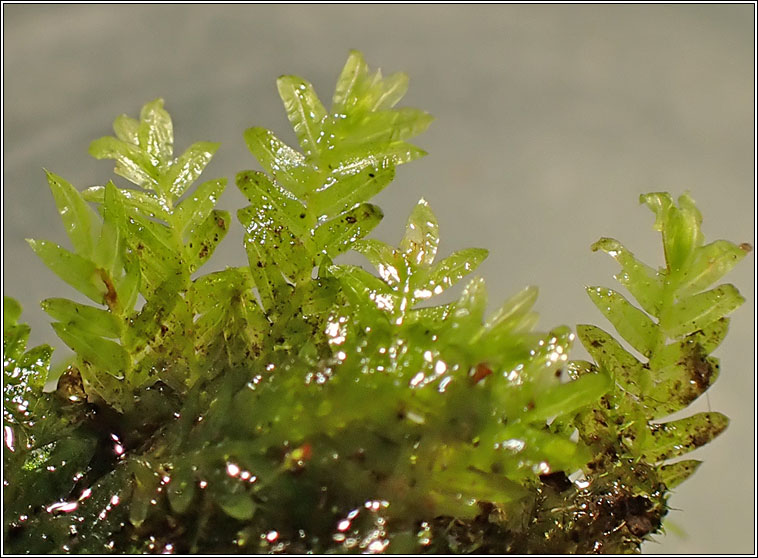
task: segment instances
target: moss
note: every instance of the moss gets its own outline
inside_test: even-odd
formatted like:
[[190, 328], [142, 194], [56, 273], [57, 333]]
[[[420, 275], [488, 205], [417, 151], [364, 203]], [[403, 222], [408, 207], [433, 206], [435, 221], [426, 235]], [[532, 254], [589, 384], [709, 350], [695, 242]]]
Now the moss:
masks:
[[[73, 250], [43, 240], [29, 243], [50, 269], [92, 301], [91, 306], [57, 298], [42, 301], [59, 336], [76, 353], [53, 392], [42, 391], [49, 373], [50, 346], [26, 349], [27, 327], [18, 323], [20, 307], [5, 299], [5, 549], [11, 552], [184, 553], [315, 552], [496, 553], [632, 552], [662, 525], [669, 490], [695, 472], [697, 461], [669, 461], [711, 441], [727, 426], [727, 417], [713, 411], [662, 424], [661, 419], [685, 408], [716, 380], [719, 362], [710, 355], [727, 333], [728, 315], [744, 300], [731, 284], [710, 288], [744, 256], [748, 247], [721, 241], [705, 245], [700, 230], [701, 216], [690, 197], [653, 193], [641, 198], [655, 213], [668, 265], [658, 271], [644, 265], [617, 241], [605, 237], [593, 246], [615, 257], [623, 269], [617, 277], [641, 307], [614, 290], [592, 286], [589, 295], [634, 353], [597, 326], [579, 325], [576, 332], [595, 362], [568, 360], [575, 334], [565, 326], [536, 331], [535, 288], [525, 288], [487, 317], [485, 280], [470, 276], [488, 253], [472, 247], [438, 259], [439, 226], [429, 204], [422, 199], [413, 210], [397, 247], [367, 237], [384, 215], [370, 200], [393, 180], [395, 168], [425, 154], [407, 141], [426, 129], [432, 118], [418, 109], [394, 108], [407, 89], [407, 76], [371, 73], [360, 54], [352, 51], [340, 77], [328, 112], [307, 81], [290, 75], [279, 79], [278, 88], [302, 151], [287, 146], [268, 129], [250, 128], [243, 137], [264, 171], [241, 171], [235, 183], [251, 204], [236, 213], [245, 230], [246, 265], [204, 275], [201, 269], [230, 228], [230, 213], [214, 208], [227, 183], [221, 178], [193, 186], [219, 146], [199, 141], [174, 158], [172, 122], [160, 99], [144, 105], [139, 120], [120, 115], [114, 123], [115, 135], [92, 142], [91, 155], [116, 161], [115, 172], [137, 188], [93, 187], [81, 192], [54, 172], [47, 175]], [[440, 304], [435, 297], [466, 277], [468, 282], [455, 302]], [[335, 263], [336, 256], [355, 251], [376, 269]]]

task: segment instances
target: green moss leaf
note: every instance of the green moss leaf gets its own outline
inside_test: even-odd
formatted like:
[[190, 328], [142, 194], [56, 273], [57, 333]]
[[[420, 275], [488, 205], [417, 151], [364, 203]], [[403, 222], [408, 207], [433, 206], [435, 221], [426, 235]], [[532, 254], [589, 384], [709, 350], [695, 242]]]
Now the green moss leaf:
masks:
[[44, 263], [57, 275], [67, 283], [92, 300], [98, 303], [103, 303], [107, 290], [95, 265], [90, 261], [67, 250], [52, 242], [28, 239], [27, 242]]
[[246, 130], [243, 135], [248, 148], [268, 174], [285, 188], [297, 196], [302, 196], [310, 190], [309, 185], [317, 174], [313, 168], [305, 163], [305, 157], [300, 153], [290, 147], [276, 137], [271, 131], [259, 127], [255, 127]]
[[60, 298], [51, 298], [42, 301], [41, 305], [44, 311], [57, 320], [64, 323], [69, 328], [109, 338], [120, 338], [121, 323], [111, 312], [90, 306], [79, 304], [69, 300]]
[[218, 149], [221, 144], [208, 142], [198, 142], [193, 144], [179, 157], [173, 163], [167, 173], [165, 180], [169, 185], [169, 193], [174, 198], [180, 198], [192, 184], [199, 177]]
[[330, 175], [323, 187], [316, 190], [310, 198], [309, 207], [316, 216], [332, 217], [349, 209], [359, 203], [367, 201], [384, 189], [393, 179], [395, 175], [394, 167], [380, 168], [369, 166], [354, 173], [347, 173], [343, 174], [337, 173]]
[[628, 352], [610, 335], [598, 327], [587, 325], [578, 325], [577, 330], [578, 336], [587, 350], [601, 367], [609, 372], [617, 383], [624, 389], [635, 395], [643, 395], [650, 383], [649, 373], [640, 361]]
[[3, 296], [3, 320], [4, 326], [15, 326], [21, 314], [22, 309], [19, 303], [14, 299], [7, 296]]
[[[123, 189], [119, 189], [119, 194], [125, 204], [129, 207], [138, 209], [146, 215], [152, 215], [166, 221], [170, 219], [170, 214], [165, 203], [154, 196], [135, 190]], [[83, 191], [82, 195], [84, 199], [91, 202], [104, 203], [107, 186], [93, 186]]]
[[137, 146], [124, 142], [112, 137], [104, 137], [92, 142], [89, 149], [91, 155], [97, 159], [116, 159], [115, 173], [120, 176], [145, 189], [158, 190], [157, 170], [153, 168], [149, 160], [140, 150]]
[[706, 327], [738, 308], [746, 300], [732, 284], [725, 284], [708, 291], [687, 298], [667, 309], [661, 316], [661, 326], [668, 335], [673, 338], [689, 334]]
[[534, 408], [526, 414], [524, 420], [532, 422], [543, 422], [555, 416], [576, 412], [577, 410], [594, 402], [608, 392], [613, 385], [610, 376], [603, 374], [586, 374], [576, 380], [553, 387], [539, 395], [534, 402]]
[[218, 179], [206, 182], [202, 184], [187, 198], [176, 207], [175, 214], [175, 225], [182, 235], [185, 235], [189, 229], [202, 223], [206, 220], [217, 203], [226, 186], [226, 179]]
[[632, 305], [620, 294], [613, 290], [600, 287], [587, 287], [586, 290], [595, 305], [615, 327], [619, 334], [643, 355], [650, 357], [656, 346], [658, 338], [658, 326], [646, 314]]
[[103, 371], [117, 377], [122, 377], [130, 366], [130, 357], [128, 352], [120, 345], [112, 341], [107, 340], [95, 334], [87, 332], [76, 326], [58, 322], [51, 324], [60, 338], [83, 359], [93, 364]]
[[364, 237], [376, 227], [383, 217], [383, 213], [379, 207], [371, 204], [364, 203], [353, 208], [328, 221], [316, 229], [313, 238], [316, 249], [330, 257], [334, 257], [349, 250], [356, 241]]
[[246, 521], [252, 519], [255, 511], [255, 504], [250, 496], [241, 492], [222, 495], [219, 498], [219, 504], [221, 508], [226, 514], [235, 519], [242, 521]]
[[646, 204], [656, 215], [656, 229], [662, 232], [667, 265], [669, 270], [674, 273], [678, 273], [688, 262], [696, 248], [702, 244], [702, 234], [700, 230], [702, 216], [695, 206], [691, 197], [686, 194], [679, 197], [679, 208], [675, 205], [669, 193], [651, 193], [640, 196], [640, 202]]
[[54, 198], [68, 235], [76, 252], [83, 257], [91, 257], [93, 249], [93, 237], [96, 232], [93, 228], [93, 223], [97, 223], [97, 219], [92, 209], [87, 204], [79, 193], [71, 184], [61, 177], [51, 172], [47, 172], [47, 178]]
[[677, 285], [677, 296], [682, 299], [700, 292], [720, 279], [734, 267], [747, 253], [748, 249], [723, 240], [719, 240], [696, 249], [691, 265], [682, 271], [681, 277]]
[[[164, 108], [164, 99], [157, 99], [144, 105], [140, 113], [140, 122], [138, 130], [139, 145], [149, 157], [152, 165], [157, 168], [163, 168], [170, 163], [173, 153], [173, 145], [174, 139], [172, 122], [169, 114]], [[167, 185], [161, 184], [161, 189], [164, 194]]]
[[317, 155], [325, 141], [321, 134], [321, 128], [326, 115], [326, 111], [317, 96], [310, 83], [296, 76], [282, 76], [277, 81], [277, 86], [288, 117], [294, 129], [304, 153], [309, 157]]
[[660, 424], [653, 425], [651, 434], [642, 447], [644, 458], [653, 462], [678, 457], [708, 443], [725, 430], [729, 423], [729, 419], [723, 414], [716, 412], [704, 412], [682, 419]]
[[138, 146], [139, 144], [139, 121], [124, 114], [122, 114], [115, 119], [113, 126], [114, 131], [119, 140]]
[[698, 469], [702, 462], [698, 460], [683, 460], [675, 463], [664, 465], [660, 468], [661, 481], [665, 484], [668, 489], [672, 490], [690, 477]]
[[622, 272], [614, 277], [629, 290], [645, 311], [654, 316], [659, 316], [661, 302], [663, 295], [663, 281], [656, 271], [638, 260], [615, 239], [604, 237], [592, 245], [592, 251], [602, 250], [615, 258], [622, 267]]
[[400, 244], [400, 250], [404, 252], [412, 264], [418, 266], [429, 266], [435, 260], [439, 239], [439, 233], [437, 221], [427, 202], [422, 199], [417, 204], [409, 217], [406, 227], [406, 232]]
[[213, 210], [204, 221], [195, 226], [190, 229], [185, 250], [187, 257], [187, 264], [191, 274], [208, 260], [227, 233], [230, 225], [230, 216], [229, 212], [220, 210]]

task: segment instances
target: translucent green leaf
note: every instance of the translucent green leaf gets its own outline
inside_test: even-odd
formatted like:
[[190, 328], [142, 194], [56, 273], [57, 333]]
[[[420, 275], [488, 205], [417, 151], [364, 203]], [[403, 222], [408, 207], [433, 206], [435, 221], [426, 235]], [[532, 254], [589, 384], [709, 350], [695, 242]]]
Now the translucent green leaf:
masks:
[[679, 206], [678, 209], [668, 193], [651, 193], [640, 196], [641, 203], [645, 203], [656, 215], [656, 229], [662, 231], [667, 264], [670, 271], [677, 273], [684, 268], [696, 248], [702, 244], [703, 239], [700, 227], [702, 216], [695, 206], [691, 197], [686, 194], [679, 197]]
[[358, 308], [365, 304], [366, 300], [370, 300], [376, 308], [392, 315], [400, 308], [400, 298], [389, 289], [387, 285], [378, 278], [358, 266], [341, 265], [329, 267], [329, 272], [339, 279], [341, 284], [350, 292], [354, 294], [353, 300]]
[[341, 214], [320, 226], [315, 231], [313, 239], [316, 249], [330, 257], [334, 257], [349, 250], [356, 241], [364, 237], [377, 226], [383, 217], [383, 213], [379, 207], [368, 203], [363, 203]]
[[530, 286], [523, 289], [515, 295], [508, 299], [492, 316], [488, 318], [485, 324], [485, 329], [490, 330], [501, 327], [506, 324], [511, 324], [516, 322], [522, 317], [526, 315], [535, 303], [538, 295], [538, 287]]
[[601, 287], [587, 287], [586, 290], [592, 301], [613, 325], [621, 336], [643, 355], [650, 357], [656, 346], [658, 335], [658, 327], [646, 314], [632, 305], [620, 294], [614, 290]]
[[400, 244], [400, 249], [407, 255], [410, 262], [416, 266], [428, 266], [433, 263], [439, 242], [439, 233], [437, 220], [426, 201], [422, 198], [414, 208], [407, 222], [405, 234]]
[[644, 459], [654, 462], [677, 457], [694, 450], [708, 443], [725, 430], [729, 423], [729, 419], [723, 414], [716, 412], [702, 412], [686, 418], [661, 424], [651, 425], [651, 436], [644, 442], [642, 455]]
[[119, 344], [96, 335], [56, 321], [52, 325], [59, 337], [85, 361], [95, 365], [99, 369], [120, 378], [130, 366], [130, 357], [126, 350]]
[[321, 140], [321, 127], [326, 115], [326, 111], [317, 96], [310, 83], [296, 76], [282, 76], [277, 81], [277, 86], [287, 114], [301, 145], [302, 149], [306, 156], [311, 156], [318, 153]]
[[408, 313], [406, 321], [410, 323], [417, 322], [422, 322], [430, 325], [439, 326], [447, 319], [454, 309], [454, 303], [450, 303], [448, 304], [428, 307], [414, 308]]
[[171, 161], [173, 154], [173, 125], [169, 114], [163, 107], [164, 103], [163, 99], [157, 99], [144, 105], [141, 110], [138, 133], [140, 146], [150, 158], [152, 165], [157, 168], [163, 168]]
[[409, 79], [406, 73], [398, 72], [387, 77], [381, 85], [381, 91], [370, 110], [376, 111], [389, 109], [395, 106], [407, 92]]
[[253, 516], [255, 511], [255, 505], [251, 497], [245, 493], [241, 492], [220, 494], [217, 498], [220, 507], [226, 514], [235, 519], [242, 521], [250, 520]]
[[667, 224], [667, 219], [669, 214], [669, 210], [673, 207], [674, 203], [670, 194], [666, 192], [655, 192], [657, 193], [642, 194], [639, 199], [640, 203], [644, 203], [654, 212], [656, 219], [654, 226], [655, 230], [659, 231], [663, 231]]
[[649, 393], [649, 399], [656, 400], [654, 418], [658, 418], [685, 408], [708, 389], [717, 380], [719, 373], [719, 363], [717, 359], [708, 356], [725, 337], [728, 327], [728, 319], [722, 318], [703, 329], [687, 336], [682, 340], [667, 345], [657, 350], [649, 365], [655, 380], [655, 388]]
[[195, 484], [191, 475], [181, 467], [172, 477], [166, 489], [169, 502], [174, 511], [181, 514], [188, 510], [195, 494]]
[[[170, 218], [170, 211], [167, 205], [156, 196], [129, 189], [118, 189], [119, 195], [127, 206], [133, 208], [137, 209], [149, 216], [155, 216], [167, 222]], [[104, 203], [106, 187], [100, 186], [93, 186], [83, 191], [82, 195], [85, 200], [98, 203]]]
[[622, 272], [614, 277], [629, 290], [645, 311], [654, 316], [659, 316], [660, 304], [663, 294], [663, 283], [656, 271], [636, 259], [632, 253], [626, 249], [617, 240], [604, 237], [592, 245], [592, 251], [602, 250], [612, 256], [622, 267]]
[[462, 331], [461, 335], [473, 335], [482, 325], [482, 321], [487, 301], [487, 294], [484, 279], [479, 277], [473, 279], [467, 284], [457, 302], [451, 317], [450, 329], [459, 329]]
[[[523, 448], [518, 453], [519, 458], [517, 462], [526, 466], [535, 465], [541, 462], [547, 462], [551, 470], [557, 471], [564, 470], [575, 470], [584, 464], [589, 456], [587, 449], [576, 444], [570, 440], [547, 431], [541, 427], [529, 427], [517, 422], [517, 424], [506, 426], [500, 437], [501, 441], [510, 440], [523, 443]], [[504, 443], [500, 451], [506, 460], [512, 451]], [[534, 463], [522, 463], [528, 459]], [[534, 474], [529, 470], [528, 477]]]
[[106, 220], [101, 227], [101, 232], [92, 258], [94, 263], [103, 270], [105, 276], [111, 278], [120, 274], [123, 263], [122, 256], [123, 251], [121, 230], [117, 224]]
[[571, 360], [566, 365], [566, 371], [569, 378], [575, 380], [584, 375], [598, 372], [598, 368], [595, 364], [588, 361], [580, 360]]
[[654, 355], [650, 362], [651, 369], [655, 370], [676, 364], [693, 351], [706, 355], [712, 353], [722, 342], [728, 332], [729, 318], [721, 318], [702, 329], [689, 334], [683, 339], [659, 348]]
[[93, 246], [92, 240], [93, 234], [93, 222], [97, 223], [97, 218], [93, 210], [84, 200], [80, 194], [71, 184], [61, 177], [46, 170], [47, 179], [67, 233], [76, 252], [84, 257], [91, 257]]
[[230, 216], [229, 212], [220, 210], [213, 210], [203, 222], [192, 228], [189, 232], [188, 240], [185, 248], [185, 252], [190, 272], [191, 274], [210, 258], [218, 245], [226, 235], [228, 231], [230, 223]]
[[120, 275], [123, 262], [122, 258], [124, 247], [123, 231], [126, 221], [126, 212], [123, 198], [113, 183], [109, 182], [103, 189], [101, 202], [102, 206], [103, 224], [93, 257], [94, 262], [104, 270], [108, 276], [113, 277]]
[[181, 255], [181, 248], [169, 227], [165, 226], [146, 217], [141, 213], [127, 207], [127, 219], [124, 225], [127, 242], [133, 253], [137, 258], [144, 279], [143, 286], [149, 290], [156, 288], [169, 276], [173, 275], [182, 266]]
[[415, 146], [403, 141], [398, 141], [383, 145], [356, 146], [350, 150], [346, 148], [337, 154], [322, 153], [322, 157], [326, 163], [332, 165], [336, 173], [347, 174], [353, 174], [369, 167], [375, 168], [380, 167], [396, 166], [407, 163], [427, 155], [427, 152]]
[[303, 204], [291, 194], [274, 183], [264, 174], [256, 171], [243, 171], [237, 175], [236, 183], [240, 190], [250, 202], [252, 210], [256, 212], [257, 220], [252, 223], [258, 229], [272, 230], [280, 225], [287, 227], [296, 236], [302, 239], [307, 235], [308, 229], [306, 223], [307, 211]]
[[124, 345], [132, 349], [138, 344], [152, 339], [165, 324], [167, 320], [181, 299], [180, 295], [187, 287], [188, 277], [182, 273], [176, 273], [171, 275], [157, 287], [135, 318], [130, 321], [130, 327], [126, 331], [124, 337]]
[[598, 364], [612, 375], [613, 379], [624, 389], [637, 396], [642, 395], [650, 385], [650, 378], [649, 371], [634, 356], [629, 353], [611, 336], [600, 328], [589, 325], [577, 325], [577, 333], [583, 345]]
[[[278, 296], [283, 296], [286, 291], [287, 285], [269, 250], [261, 238], [246, 234], [244, 245], [248, 258], [251, 274], [260, 298], [262, 307], [266, 312], [270, 312], [276, 305]], [[255, 222], [255, 212], [251, 206], [238, 211], [238, 219], [244, 226], [251, 225]]]
[[114, 172], [141, 187], [147, 189], [158, 190], [158, 175], [156, 169], [152, 167], [150, 162], [137, 147], [119, 140], [113, 137], [107, 136], [94, 141], [90, 144], [89, 153], [97, 159], [114, 159], [117, 163]]
[[181, 196], [201, 174], [216, 152], [221, 144], [217, 143], [204, 142], [198, 142], [193, 144], [179, 157], [173, 163], [167, 173], [165, 180], [168, 185], [170, 195], [176, 198]]
[[708, 291], [687, 298], [667, 309], [661, 316], [660, 324], [669, 337], [674, 338], [689, 334], [706, 327], [713, 322], [725, 316], [741, 305], [745, 300], [734, 286], [730, 284], [725, 284]]
[[112, 313], [95, 307], [79, 304], [63, 298], [51, 298], [42, 301], [41, 305], [44, 311], [73, 330], [77, 330], [109, 338], [118, 338], [120, 334], [120, 322]]
[[67, 283], [97, 303], [103, 303], [107, 290], [96, 267], [92, 262], [66, 250], [54, 243], [27, 239], [28, 243], [35, 252], [52, 271]]
[[124, 114], [122, 114], [115, 119], [113, 126], [114, 131], [116, 134], [117, 138], [125, 142], [131, 143], [138, 147], [139, 143], [139, 121]]
[[226, 186], [226, 179], [219, 179], [206, 182], [200, 185], [193, 194], [181, 202], [176, 208], [174, 212], [175, 222], [175, 227], [184, 235], [189, 229], [206, 220], [217, 203]]
[[361, 53], [355, 50], [351, 50], [347, 61], [342, 70], [337, 82], [331, 108], [332, 113], [343, 114], [347, 112], [355, 103], [355, 91], [357, 85], [361, 85], [368, 75], [368, 67]]
[[682, 483], [696, 471], [702, 463], [702, 461], [696, 460], [683, 460], [675, 463], [664, 465], [659, 469], [659, 478], [666, 486], [667, 490], [672, 490]]
[[3, 298], [3, 317], [4, 326], [16, 325], [17, 322], [22, 312], [22, 309], [19, 303], [14, 299], [4, 295]]
[[15, 363], [23, 354], [31, 329], [27, 324], [12, 324], [6, 321], [3, 324], [3, 339], [4, 371], [12, 370]]
[[50, 362], [54, 349], [48, 345], [39, 345], [28, 350], [21, 355], [16, 363], [16, 367], [29, 373], [26, 377], [27, 385], [41, 393], [48, 379], [48, 375], [50, 366]]
[[535, 339], [537, 334], [532, 335], [532, 342], [528, 352], [528, 361], [520, 373], [521, 379], [527, 378], [537, 386], [540, 391], [553, 383], [557, 383], [558, 379], [555, 373], [567, 360], [567, 356], [573, 343], [574, 335], [567, 326], [559, 326]]
[[243, 136], [249, 149], [269, 175], [296, 196], [303, 196], [307, 191], [306, 185], [311, 183], [316, 173], [310, 166], [306, 165], [304, 156], [281, 141], [271, 131], [258, 127], [246, 129]]
[[416, 300], [423, 300], [440, 294], [466, 276], [473, 272], [488, 255], [488, 250], [472, 248], [458, 251], [443, 260], [433, 267], [428, 274], [417, 274], [412, 278], [411, 285], [413, 296]]
[[129, 314], [136, 304], [140, 290], [140, 281], [141, 277], [138, 263], [131, 263], [126, 266], [126, 272], [122, 278], [117, 281], [116, 289], [119, 302], [119, 306], [122, 314]]
[[393, 179], [395, 174], [394, 167], [378, 168], [369, 166], [354, 174], [334, 174], [329, 176], [325, 184], [314, 192], [309, 201], [309, 209], [318, 217], [322, 216], [331, 217], [351, 208], [358, 203], [368, 201], [385, 188]]
[[682, 272], [677, 285], [677, 297], [683, 298], [700, 292], [723, 277], [728, 272], [746, 255], [747, 251], [743, 248], [725, 240], [720, 240], [698, 248], [691, 262]]
[[373, 239], [364, 239], [356, 242], [353, 246], [353, 249], [360, 253], [370, 261], [377, 270], [381, 279], [391, 287], [397, 289], [406, 283], [410, 271], [407, 261], [400, 256], [393, 247], [383, 242]]
[[535, 407], [525, 415], [524, 420], [532, 422], [541, 422], [553, 417], [572, 413], [584, 406], [595, 403], [612, 388], [612, 380], [607, 374], [586, 374], [573, 381], [552, 387], [540, 394], [535, 400]]
[[682, 355], [680, 360], [673, 364], [654, 371], [656, 381], [654, 386], [646, 396], [646, 403], [649, 410], [649, 418], [658, 419], [687, 408], [693, 401], [699, 397], [719, 378], [720, 366], [718, 359], [707, 356], [696, 347], [688, 353]]
[[424, 132], [434, 119], [431, 115], [422, 110], [410, 108], [372, 112], [355, 121], [349, 119], [343, 120], [338, 120], [332, 130], [342, 141], [346, 145], [360, 144], [369, 149], [393, 142], [409, 139]]
[[[237, 213], [246, 231], [246, 237], [249, 241], [250, 248], [265, 252], [269, 256], [256, 260], [261, 262], [272, 261], [292, 281], [296, 282], [310, 274], [312, 257], [316, 253], [312, 240], [305, 230], [306, 211], [300, 202], [272, 183], [261, 173], [251, 171], [240, 173], [237, 178], [237, 183], [240, 189], [253, 204]], [[256, 265], [255, 260], [251, 260], [251, 265]]]

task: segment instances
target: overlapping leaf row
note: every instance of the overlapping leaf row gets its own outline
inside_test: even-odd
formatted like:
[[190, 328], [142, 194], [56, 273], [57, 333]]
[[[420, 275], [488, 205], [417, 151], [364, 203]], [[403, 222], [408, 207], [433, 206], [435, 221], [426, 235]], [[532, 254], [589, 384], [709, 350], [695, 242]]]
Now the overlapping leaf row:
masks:
[[713, 384], [719, 373], [718, 360], [710, 355], [726, 336], [729, 320], [725, 316], [745, 301], [733, 285], [726, 284], [707, 290], [743, 258], [750, 247], [721, 240], [704, 245], [700, 226], [702, 218], [689, 195], [680, 196], [678, 208], [668, 193], [654, 193], [641, 196], [641, 200], [656, 213], [656, 229], [662, 232], [667, 267], [656, 271], [639, 261], [615, 239], [603, 238], [592, 247], [610, 253], [621, 265], [623, 270], [615, 277], [637, 300], [642, 309], [634, 306], [615, 290], [599, 287], [587, 288], [591, 299], [630, 346], [647, 360], [641, 361], [600, 328], [584, 325], [578, 327], [579, 337], [598, 365], [613, 376], [616, 388], [603, 401], [602, 407], [585, 412], [580, 431], [589, 443], [617, 441], [628, 456], [660, 465], [661, 480], [671, 489], [693, 473], [699, 462], [691, 460], [662, 464], [666, 460], [678, 457], [707, 443], [726, 428], [729, 420], [719, 412], [703, 412], [676, 421], [660, 422], [664, 417], [686, 408]]
[[[538, 467], [577, 467], [581, 462], [576, 444], [543, 430], [545, 419], [568, 412], [604, 391], [607, 379], [598, 374], [561, 386], [553, 373], [564, 361], [573, 336], [564, 328], [546, 335], [531, 333], [535, 316], [528, 311], [536, 293], [529, 289], [508, 303], [489, 321], [483, 324], [486, 299], [482, 280], [471, 281], [458, 303], [416, 310], [416, 304], [437, 295], [475, 269], [487, 254], [485, 250], [463, 250], [433, 266], [438, 240], [437, 223], [426, 202], [420, 202], [411, 216], [405, 236], [398, 250], [376, 240], [361, 240], [382, 218], [379, 209], [365, 202], [391, 180], [394, 167], [422, 154], [403, 141], [427, 127], [430, 117], [412, 109], [389, 110], [403, 95], [406, 78], [371, 76], [359, 53], [352, 53], [339, 79], [330, 114], [325, 110], [308, 82], [292, 77], [279, 78], [279, 90], [303, 152], [294, 151], [265, 130], [252, 128], [244, 136], [269, 176], [251, 171], [239, 174], [236, 182], [253, 204], [238, 213], [247, 230], [246, 247], [261, 301], [270, 319], [287, 314], [288, 323], [299, 314], [309, 315], [308, 307], [294, 306], [290, 300], [312, 300], [336, 278], [347, 306], [338, 305], [320, 329], [329, 335], [332, 363], [319, 372], [325, 387], [313, 407], [321, 411], [307, 418], [325, 432], [346, 430], [360, 423], [371, 425], [402, 449], [415, 436], [415, 449], [398, 461], [414, 482], [407, 501], [420, 496], [440, 500], [427, 512], [473, 514], [474, 493], [510, 500], [518, 490], [503, 479], [535, 478]], [[380, 279], [358, 267], [329, 265], [332, 258], [352, 248], [364, 254], [378, 270]], [[521, 440], [523, 448], [499, 448], [508, 439]], [[311, 279], [314, 265], [319, 267], [318, 282]], [[314, 433], [302, 431], [303, 440]], [[262, 411], [258, 397], [254, 408]], [[502, 375], [512, 371], [510, 381]]]
[[[116, 119], [114, 127], [117, 137], [105, 137], [93, 142], [90, 151], [94, 157], [116, 159], [115, 172], [142, 189], [118, 189], [112, 182], [80, 193], [62, 177], [48, 172], [48, 180], [74, 249], [73, 253], [51, 242], [30, 240], [31, 247], [58, 276], [105, 309], [56, 298], [43, 301], [43, 308], [55, 319], [54, 330], [80, 356], [76, 366], [88, 389], [119, 410], [131, 408], [134, 389], [151, 385], [159, 378], [181, 392], [196, 379], [191, 303], [194, 293], [190, 291], [190, 276], [208, 259], [229, 228], [229, 213], [213, 209], [226, 184], [224, 179], [202, 183], [193, 193], [179, 202], [207, 164], [219, 145], [205, 142], [195, 143], [174, 160], [172, 122], [160, 99], [143, 106], [140, 122], [124, 115]], [[100, 216], [92, 210], [87, 201], [99, 203]], [[135, 309], [140, 294], [147, 301], [139, 311]]]
[[577, 380], [586, 374], [607, 373], [613, 380], [613, 388], [594, 405], [585, 406], [576, 417], [566, 423], [558, 416], [550, 428], [578, 428], [581, 439], [594, 455], [583, 468], [584, 478], [571, 484], [562, 474], [545, 475], [529, 496], [519, 501], [520, 513], [513, 514], [514, 505], [494, 505], [472, 520], [436, 519], [428, 532], [433, 551], [543, 553], [636, 552], [649, 535], [657, 532], [668, 509], [666, 502], [669, 492], [694, 473], [700, 462], [696, 460], [669, 461], [710, 442], [726, 428], [729, 420], [719, 412], [705, 412], [669, 422], [660, 422], [668, 415], [685, 409], [717, 379], [719, 361], [710, 355], [727, 333], [728, 318], [724, 317], [744, 301], [732, 284], [703, 291], [724, 276], [751, 248], [720, 240], [704, 246], [700, 228], [701, 216], [688, 195], [681, 196], [678, 207], [667, 193], [652, 193], [640, 197], [656, 214], [656, 227], [662, 234], [667, 267], [656, 271], [640, 262], [615, 239], [603, 238], [592, 247], [610, 253], [623, 267], [616, 277], [637, 300], [644, 311], [630, 304], [620, 293], [603, 287], [588, 287], [590, 297], [629, 345], [648, 360], [642, 362], [598, 326], [578, 325], [579, 337], [596, 362], [569, 361], [568, 375]]
[[[543, 487], [532, 514], [534, 531], [549, 530], [551, 543], [527, 547], [547, 552], [570, 549], [580, 552], [635, 551], [647, 536], [659, 530], [669, 492], [690, 476], [701, 463], [696, 460], [669, 461], [710, 442], [726, 428], [729, 420], [721, 413], [708, 411], [666, 423], [660, 420], [686, 408], [712, 385], [718, 374], [718, 360], [710, 355], [727, 333], [728, 319], [724, 316], [739, 306], [744, 300], [732, 285], [722, 285], [702, 293], [741, 260], [750, 247], [721, 240], [703, 246], [700, 215], [689, 195], [680, 196], [678, 207], [667, 193], [651, 193], [640, 197], [656, 214], [656, 229], [662, 233], [667, 266], [657, 271], [639, 261], [615, 239], [601, 238], [592, 248], [606, 251], [623, 266], [616, 278], [634, 297], [643, 309], [637, 308], [616, 291], [601, 287], [588, 287], [588, 294], [624, 340], [647, 360], [641, 361], [601, 328], [589, 325], [578, 325], [578, 336], [596, 363], [572, 361], [567, 368], [572, 379], [600, 370], [613, 377], [613, 388], [595, 404], [582, 409], [574, 421], [582, 441], [588, 445], [595, 457], [583, 468], [585, 480], [556, 492], [552, 487]], [[560, 521], [551, 513], [549, 509], [561, 509]], [[494, 520], [494, 525], [507, 530], [508, 524]], [[491, 540], [481, 535], [481, 543], [485, 549]]]
[[86, 427], [87, 417], [83, 410], [83, 392], [75, 386], [62, 386], [59, 398], [43, 392], [53, 349], [45, 344], [26, 350], [29, 326], [18, 322], [22, 310], [16, 301], [4, 296], [4, 342], [3, 413], [4, 549], [35, 549], [37, 533], [27, 523], [35, 524], [35, 516], [47, 507], [55, 504], [57, 495], [64, 495], [74, 489], [95, 453], [97, 445], [96, 436]]

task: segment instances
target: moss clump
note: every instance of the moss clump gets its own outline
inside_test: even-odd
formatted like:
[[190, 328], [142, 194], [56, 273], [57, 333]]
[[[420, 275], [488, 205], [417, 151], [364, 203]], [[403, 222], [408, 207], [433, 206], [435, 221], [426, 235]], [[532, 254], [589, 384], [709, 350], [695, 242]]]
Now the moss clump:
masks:
[[[421, 110], [395, 107], [407, 89], [407, 76], [370, 73], [360, 53], [350, 53], [328, 112], [306, 80], [288, 75], [278, 79], [279, 92], [302, 149], [294, 150], [262, 127], [247, 129], [243, 138], [265, 171], [240, 171], [235, 183], [251, 204], [236, 213], [244, 229], [248, 265], [202, 275], [200, 270], [231, 226], [230, 213], [214, 208], [227, 182], [213, 179], [192, 188], [219, 145], [199, 141], [174, 158], [172, 123], [160, 99], [144, 105], [139, 120], [122, 115], [114, 123], [115, 134], [92, 143], [92, 156], [116, 160], [116, 172], [137, 188], [119, 188], [112, 182], [82, 192], [52, 172], [47, 177], [74, 250], [44, 240], [29, 243], [51, 270], [95, 303], [89, 306], [58, 298], [42, 301], [60, 338], [76, 352], [52, 392], [45, 392], [51, 347], [25, 348], [29, 328], [18, 323], [21, 308], [9, 298], [5, 302], [5, 539], [8, 552], [144, 553], [327, 552], [635, 552], [643, 540], [660, 529], [668, 491], [695, 471], [698, 461], [668, 461], [710, 441], [727, 426], [727, 418], [714, 411], [667, 423], [660, 420], [688, 406], [716, 380], [719, 362], [710, 355], [726, 334], [729, 314], [744, 300], [731, 284], [706, 290], [744, 256], [746, 249], [724, 241], [703, 245], [699, 214], [689, 196], [643, 195], [663, 236], [667, 267], [649, 269], [615, 240], [603, 238], [595, 246], [616, 258], [623, 269], [617, 277], [639, 303], [639, 309], [614, 290], [592, 287], [589, 296], [636, 353], [632, 354], [601, 328], [582, 324], [576, 331], [595, 362], [568, 360], [575, 334], [567, 327], [536, 331], [535, 288], [525, 288], [487, 317], [484, 280], [471, 278], [455, 302], [435, 305], [436, 296], [472, 273], [486, 256], [486, 250], [469, 249], [438, 259], [438, 224], [426, 200], [418, 202], [397, 247], [366, 237], [384, 216], [369, 200], [392, 181], [396, 167], [425, 154], [407, 141], [425, 130], [432, 118]], [[335, 262], [336, 257], [351, 250], [363, 255], [377, 272]]]

